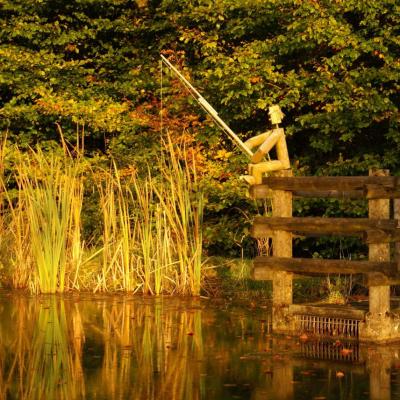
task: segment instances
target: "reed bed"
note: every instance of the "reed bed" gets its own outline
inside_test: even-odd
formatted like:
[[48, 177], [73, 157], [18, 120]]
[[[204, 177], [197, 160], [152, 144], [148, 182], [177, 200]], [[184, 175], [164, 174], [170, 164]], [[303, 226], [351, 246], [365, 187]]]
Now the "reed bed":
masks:
[[[195, 160], [186, 158], [182, 164], [175, 156], [162, 159], [162, 171], [163, 177], [168, 184], [167, 186], [161, 186], [161, 190], [155, 189], [162, 209], [165, 214], [164, 218], [167, 224], [163, 224], [170, 227], [170, 235], [167, 239], [172, 239], [173, 246], [173, 250], [177, 257], [178, 270], [175, 270], [175, 274], [178, 288], [183, 288], [184, 294], [199, 294], [200, 290], [202, 259], [202, 230], [203, 194], [199, 187], [199, 181], [196, 173]], [[169, 154], [175, 154], [171, 140], [166, 145]]]
[[[202, 220], [203, 198], [194, 160], [189, 159], [184, 148], [176, 148], [169, 139], [164, 145], [162, 153], [157, 162], [158, 175], [152, 175], [150, 169], [133, 173], [120, 170], [114, 162], [106, 169], [88, 165], [79, 151], [69, 151], [65, 143], [62, 150], [46, 153], [39, 148], [23, 152], [14, 147], [7, 148], [5, 142], [0, 148], [0, 159], [12, 164], [12, 172], [6, 177], [0, 172], [2, 202], [0, 232], [1, 242], [8, 250], [0, 249], [0, 261], [3, 265], [2, 284], [17, 288], [29, 289], [33, 293], [60, 293], [71, 290], [90, 290], [94, 292], [121, 291], [134, 293], [199, 295], [202, 269]], [[86, 200], [85, 191], [92, 190], [97, 192], [101, 231], [100, 236], [88, 242], [83, 239], [82, 224]], [[94, 188], [85, 182], [95, 183]], [[10, 153], [12, 160], [6, 161]]]
[[103, 222], [103, 239], [102, 269], [97, 278], [96, 290], [120, 290], [158, 295], [162, 293], [192, 295], [200, 295], [202, 243], [202, 219], [203, 199], [196, 173], [195, 165], [187, 159], [179, 160], [172, 143], [167, 142], [163, 156], [158, 159], [160, 174], [154, 178], [148, 170], [144, 178], [133, 175], [122, 177], [114, 163], [112, 170], [102, 173], [98, 186]]
[[[75, 160], [64, 154], [44, 154], [41, 149], [24, 153], [18, 152], [19, 159], [16, 165], [16, 179], [20, 196], [18, 203], [18, 212], [23, 214], [16, 221], [17, 229], [22, 230], [22, 225], [26, 222], [28, 237], [27, 259], [33, 262], [33, 273], [28, 281], [32, 291], [38, 293], [50, 293], [63, 292], [70, 283], [69, 277], [73, 270], [79, 268], [80, 260], [80, 212], [82, 205], [82, 178], [79, 174], [80, 166], [79, 160]], [[24, 263], [19, 254], [20, 263]]]

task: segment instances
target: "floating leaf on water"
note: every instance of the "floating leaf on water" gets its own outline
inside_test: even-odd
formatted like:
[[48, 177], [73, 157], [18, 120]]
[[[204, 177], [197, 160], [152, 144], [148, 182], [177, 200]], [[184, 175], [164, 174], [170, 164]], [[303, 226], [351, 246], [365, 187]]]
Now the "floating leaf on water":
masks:
[[312, 375], [312, 372], [314, 371], [308, 370], [304, 370], [306, 371], [301, 371], [300, 374], [303, 375], [307, 376]]

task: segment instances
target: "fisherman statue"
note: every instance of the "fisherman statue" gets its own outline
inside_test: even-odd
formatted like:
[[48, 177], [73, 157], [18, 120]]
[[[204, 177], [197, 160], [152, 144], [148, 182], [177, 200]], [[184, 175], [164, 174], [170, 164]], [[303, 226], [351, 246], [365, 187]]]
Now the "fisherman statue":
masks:
[[[198, 103], [213, 119], [218, 126], [231, 137], [231, 138], [238, 146], [250, 159], [250, 163], [248, 169], [248, 175], [243, 176], [243, 179], [251, 185], [261, 184], [263, 175], [272, 172], [281, 170], [290, 169], [290, 164], [284, 129], [279, 127], [283, 117], [283, 113], [278, 105], [271, 106], [269, 109], [269, 114], [273, 129], [243, 142], [222, 119], [214, 108], [207, 101], [166, 57], [161, 54], [161, 72], [163, 64], [178, 77], [181, 82]], [[276, 149], [277, 159], [273, 160], [269, 159], [268, 153], [272, 150], [275, 145]], [[253, 154], [253, 148], [258, 148]]]
[[[290, 163], [284, 129], [279, 127], [284, 115], [278, 105], [274, 105], [269, 108], [269, 114], [273, 129], [249, 139], [244, 143], [247, 148], [251, 149], [258, 147], [251, 157], [251, 162], [248, 167], [248, 175], [243, 176], [243, 179], [251, 185], [262, 183], [262, 178], [263, 174], [275, 171], [290, 169]], [[275, 145], [276, 147], [277, 160], [265, 160], [265, 158]]]

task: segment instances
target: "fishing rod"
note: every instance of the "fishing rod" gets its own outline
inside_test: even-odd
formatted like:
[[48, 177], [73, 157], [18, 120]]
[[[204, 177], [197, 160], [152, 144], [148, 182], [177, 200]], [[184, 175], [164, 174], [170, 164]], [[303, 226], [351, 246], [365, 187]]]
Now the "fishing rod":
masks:
[[212, 118], [219, 127], [226, 133], [230, 136], [230, 137], [249, 158], [251, 159], [253, 155], [252, 151], [249, 148], [233, 131], [219, 116], [217, 112], [208, 102], [179, 71], [166, 57], [161, 54], [161, 59], [164, 64], [177, 76], [180, 81], [190, 93], [197, 102]]

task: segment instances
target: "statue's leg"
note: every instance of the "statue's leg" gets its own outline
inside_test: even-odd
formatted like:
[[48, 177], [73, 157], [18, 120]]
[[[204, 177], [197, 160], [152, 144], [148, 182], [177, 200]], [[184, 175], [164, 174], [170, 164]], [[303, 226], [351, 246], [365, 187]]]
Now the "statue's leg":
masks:
[[273, 132], [274, 131], [270, 130], [269, 131], [251, 138], [247, 140], [244, 144], [250, 149], [252, 149], [262, 144]]
[[262, 184], [262, 177], [264, 173], [281, 170], [285, 168], [282, 162], [278, 160], [271, 160], [273, 161], [268, 161], [256, 164], [249, 164], [249, 179], [245, 178], [249, 184]]
[[290, 167], [290, 162], [288, 150], [285, 135], [283, 134], [279, 139], [276, 144], [277, 159], [283, 163], [285, 169], [289, 169]]
[[251, 162], [255, 164], [260, 162], [270, 150], [274, 147], [284, 134], [284, 133], [283, 129], [276, 129], [272, 131], [271, 135], [262, 143], [258, 149], [254, 154], [251, 160]]

